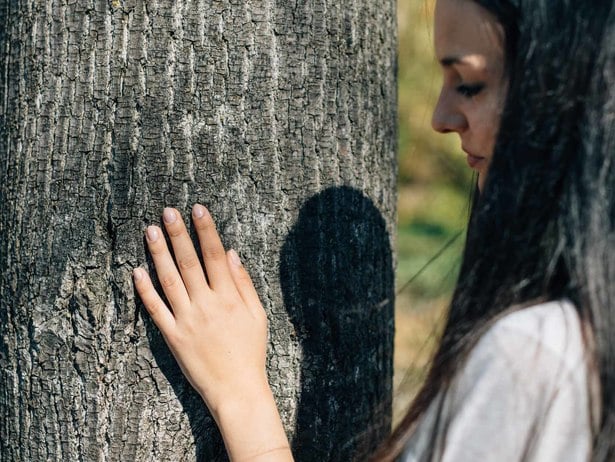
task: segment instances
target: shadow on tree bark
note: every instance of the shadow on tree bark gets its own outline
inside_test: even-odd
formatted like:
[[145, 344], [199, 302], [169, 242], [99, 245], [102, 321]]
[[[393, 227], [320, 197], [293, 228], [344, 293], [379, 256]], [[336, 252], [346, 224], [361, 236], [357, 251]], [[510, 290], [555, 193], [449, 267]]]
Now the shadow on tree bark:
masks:
[[[296, 462], [311, 462], [363, 460], [390, 431], [392, 381], [394, 278], [390, 240], [383, 217], [370, 199], [357, 190], [347, 187], [334, 187], [325, 190], [306, 201], [282, 248], [280, 263], [280, 280], [284, 302], [302, 350], [300, 393], [292, 447]], [[143, 310], [149, 344], [157, 365], [170, 383], [189, 420], [195, 442], [198, 461], [228, 461], [219, 431], [201, 399], [186, 380], [158, 330]]]
[[296, 461], [340, 461], [363, 460], [390, 431], [392, 377], [394, 278], [390, 240], [383, 217], [370, 199], [357, 190], [347, 187], [332, 187], [310, 198], [301, 208], [298, 219], [285, 241], [281, 254], [280, 279], [286, 308], [302, 348], [300, 401], [298, 407], [295, 435], [292, 445]]

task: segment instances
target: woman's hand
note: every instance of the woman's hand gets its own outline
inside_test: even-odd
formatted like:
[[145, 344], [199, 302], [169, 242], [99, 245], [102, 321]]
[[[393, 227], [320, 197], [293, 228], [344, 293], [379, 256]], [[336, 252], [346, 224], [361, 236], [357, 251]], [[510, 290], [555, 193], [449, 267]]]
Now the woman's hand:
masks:
[[267, 380], [265, 367], [267, 334], [266, 316], [250, 278], [235, 251], [225, 252], [212, 219], [206, 208], [198, 204], [193, 207], [192, 216], [200, 244], [206, 273], [204, 272], [182, 218], [177, 210], [169, 208], [164, 209], [163, 220], [173, 248], [175, 262], [170, 253], [160, 228], [150, 225], [146, 231], [146, 240], [154, 262], [159, 281], [170, 306], [166, 305], [155, 289], [146, 271], [140, 268], [135, 269], [134, 277], [136, 288], [147, 310], [160, 330], [186, 377], [203, 398], [221, 429], [230, 457], [235, 460], [263, 455], [269, 459], [283, 454], [285, 461], [289, 455], [288, 444]]

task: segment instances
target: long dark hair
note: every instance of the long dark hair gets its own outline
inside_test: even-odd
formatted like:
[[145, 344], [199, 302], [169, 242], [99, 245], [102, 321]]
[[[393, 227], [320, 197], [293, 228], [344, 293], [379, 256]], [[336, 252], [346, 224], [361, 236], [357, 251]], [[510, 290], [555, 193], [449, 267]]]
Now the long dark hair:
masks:
[[405, 418], [373, 458], [380, 461], [394, 460], [400, 453], [414, 426], [437, 395], [447, 387], [459, 366], [485, 329], [502, 313], [541, 301], [568, 297], [575, 305], [583, 325], [592, 333], [586, 343], [600, 382], [600, 394], [591, 398], [602, 407], [594, 437], [592, 461], [615, 460], [615, 271], [615, 14], [612, 1], [578, 2], [543, 0], [473, 0], [495, 15], [505, 30], [506, 54], [509, 88], [495, 150], [486, 183], [472, 210], [460, 273], [440, 343], [426, 380]]

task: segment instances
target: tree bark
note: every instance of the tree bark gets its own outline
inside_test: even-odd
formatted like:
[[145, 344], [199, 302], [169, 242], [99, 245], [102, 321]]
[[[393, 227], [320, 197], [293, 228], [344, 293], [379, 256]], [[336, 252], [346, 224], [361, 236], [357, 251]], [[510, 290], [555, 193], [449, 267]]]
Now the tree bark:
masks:
[[395, 2], [312, 0], [308, 1], [100, 0], [5, 0], [0, 2], [1, 109], [0, 138], [0, 330], [0, 461], [144, 461], [225, 460], [224, 449], [214, 423], [197, 394], [189, 386], [133, 291], [131, 269], [148, 261], [141, 232], [147, 224], [159, 222], [163, 205], [175, 206], [187, 216], [191, 205], [198, 201], [210, 207], [226, 246], [237, 249], [255, 282], [270, 320], [269, 376], [298, 460], [361, 460], [389, 431], [392, 378], [393, 302], [393, 239], [395, 226], [396, 50]]

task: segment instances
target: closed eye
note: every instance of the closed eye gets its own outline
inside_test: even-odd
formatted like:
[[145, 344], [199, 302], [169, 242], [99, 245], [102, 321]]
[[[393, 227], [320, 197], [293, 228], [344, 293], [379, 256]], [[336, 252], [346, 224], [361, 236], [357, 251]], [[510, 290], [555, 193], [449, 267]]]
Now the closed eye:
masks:
[[485, 85], [481, 83], [476, 84], [461, 84], [456, 87], [456, 91], [463, 96], [467, 98], [470, 98], [478, 94], [484, 89]]

